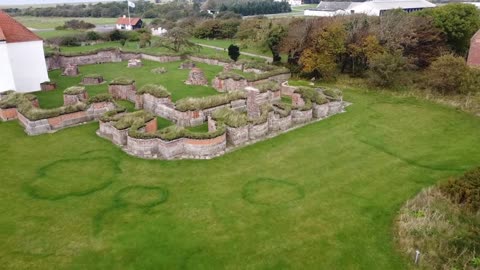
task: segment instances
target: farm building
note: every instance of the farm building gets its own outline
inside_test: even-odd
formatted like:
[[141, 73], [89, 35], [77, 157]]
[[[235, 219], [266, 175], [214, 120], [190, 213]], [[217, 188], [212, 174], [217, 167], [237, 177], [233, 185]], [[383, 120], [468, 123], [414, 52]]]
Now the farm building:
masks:
[[401, 9], [407, 12], [412, 12], [428, 8], [436, 7], [436, 5], [425, 0], [370, 0], [372, 1], [356, 2], [326, 1], [321, 1], [315, 9], [308, 9], [304, 11], [304, 16], [315, 16], [328, 17], [340, 15], [359, 14], [366, 14], [372, 16], [380, 16], [390, 10], [397, 9]]
[[471, 38], [469, 51], [467, 60], [467, 64], [472, 67], [480, 67], [480, 30], [478, 30], [472, 38]]
[[31, 31], [4, 12], [0, 10], [0, 91], [13, 90], [20, 92], [28, 92], [40, 90], [40, 83], [44, 82], [49, 80], [45, 59], [43, 45], [43, 40]]
[[143, 25], [143, 21], [139, 18], [129, 18], [124, 15], [124, 16], [117, 19], [116, 25], [116, 29], [121, 30], [132, 30], [141, 28]]

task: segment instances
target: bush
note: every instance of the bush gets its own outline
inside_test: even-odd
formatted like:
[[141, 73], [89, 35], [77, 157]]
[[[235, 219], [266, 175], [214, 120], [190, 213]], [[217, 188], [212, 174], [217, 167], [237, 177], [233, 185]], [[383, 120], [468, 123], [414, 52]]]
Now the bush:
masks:
[[110, 83], [110, 84], [115, 85], [129, 85], [134, 83], [136, 81], [127, 78], [120, 77], [113, 79]]
[[115, 41], [126, 40], [128, 38], [125, 33], [118, 30], [114, 30], [109, 33], [108, 34], [108, 39], [111, 41]]
[[368, 75], [371, 83], [377, 86], [387, 87], [396, 84], [403, 74], [406, 69], [407, 64], [405, 58], [399, 53], [391, 54], [387, 52], [382, 53], [374, 55], [370, 60], [369, 65], [370, 69]]
[[165, 87], [161, 85], [147, 84], [140, 88], [137, 92], [137, 94], [141, 95], [142, 94], [149, 94], [155, 97], [160, 98], [166, 98], [171, 96], [170, 91], [169, 93]]
[[50, 118], [66, 114], [82, 111], [86, 109], [86, 103], [78, 103], [73, 105], [65, 106], [60, 107], [52, 109], [43, 109], [34, 107], [29, 101], [24, 101], [19, 104], [17, 110], [23, 115], [30, 120], [34, 121], [42, 119]]
[[221, 109], [214, 111], [212, 115], [212, 118], [218, 121], [224, 122], [227, 126], [231, 127], [235, 127], [233, 128], [244, 126], [248, 124], [248, 118], [246, 114], [237, 112], [229, 108], [221, 108]]
[[113, 101], [113, 97], [108, 93], [102, 93], [91, 97], [88, 99], [87, 104], [97, 103], [102, 102], [111, 102]]
[[95, 28], [95, 25], [91, 23], [86, 22], [82, 20], [69, 20], [64, 23], [64, 29], [72, 29], [76, 30], [83, 29], [88, 29]]
[[279, 114], [283, 117], [285, 117], [289, 115], [291, 111], [293, 105], [282, 102], [276, 102], [278, 103], [274, 103], [272, 107], [273, 111], [274, 111]]
[[63, 93], [67, 95], [76, 95], [81, 94], [86, 92], [85, 87], [77, 86], [73, 86], [66, 89], [65, 89]]
[[465, 61], [462, 57], [458, 57], [451, 54], [447, 55], [443, 55], [433, 62], [427, 70], [424, 82], [426, 87], [443, 94], [449, 94], [466, 93], [477, 90], [480, 85], [478, 79], [478, 72], [472, 70], [466, 65]]
[[293, 92], [300, 94], [306, 103], [305, 105], [310, 102], [309, 107], [310, 105], [310, 109], [312, 105], [311, 103], [323, 104], [327, 102], [327, 100], [323, 94], [316, 89], [308, 87], [300, 87]]
[[[328, 97], [334, 100], [340, 100], [342, 97], [342, 91], [338, 89], [331, 88], [327, 88], [323, 90], [323, 93]], [[317, 104], [321, 104], [323, 103], [319, 103]]]
[[5, 109], [14, 108], [18, 107], [18, 106], [21, 102], [25, 101], [25, 94], [17, 93], [13, 92], [6, 92], [2, 94], [6, 94], [6, 97], [1, 100], [0, 103], [0, 109]]
[[218, 106], [230, 103], [231, 101], [240, 99], [244, 99], [247, 97], [243, 91], [233, 91], [228, 93], [224, 94], [205, 97], [199, 98], [185, 98], [177, 101], [175, 105], [177, 110], [185, 112], [186, 111], [194, 111], [201, 110]]
[[446, 196], [454, 203], [460, 205], [469, 211], [476, 212], [480, 210], [480, 167], [479, 167], [465, 173], [463, 176], [449, 179], [446, 183], [440, 185], [440, 189], [442, 193]]
[[155, 118], [151, 113], [141, 110], [142, 111], [137, 111], [135, 112], [118, 115], [116, 119], [115, 116], [112, 121], [117, 121], [114, 125], [115, 128], [121, 130], [135, 126], [136, 130], [144, 126], [148, 122]]
[[86, 33], [86, 39], [90, 41], [94, 41], [101, 40], [102, 38], [102, 36], [98, 33], [94, 31], [90, 31]]

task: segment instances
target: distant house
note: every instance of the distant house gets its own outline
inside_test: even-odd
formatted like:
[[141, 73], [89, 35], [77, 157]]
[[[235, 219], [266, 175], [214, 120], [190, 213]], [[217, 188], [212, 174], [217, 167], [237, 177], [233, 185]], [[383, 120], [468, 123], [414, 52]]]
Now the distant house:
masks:
[[480, 31], [479, 29], [471, 39], [469, 51], [467, 61], [467, 65], [473, 67], [480, 67]]
[[124, 16], [117, 19], [116, 25], [116, 29], [121, 30], [132, 30], [141, 28], [143, 25], [143, 21], [139, 18], [129, 18], [124, 15]]
[[369, 0], [371, 1], [357, 2], [324, 1], [321, 1], [315, 9], [308, 9], [304, 11], [304, 16], [317, 16], [328, 17], [340, 15], [360, 14], [364, 14], [372, 16], [380, 16], [389, 11], [395, 9], [401, 9], [407, 12], [412, 12], [428, 8], [436, 7], [436, 5], [425, 0]]
[[20, 92], [28, 92], [40, 90], [40, 83], [44, 82], [49, 80], [45, 59], [43, 45], [43, 40], [31, 31], [4, 12], [0, 10], [0, 91], [13, 90]]
[[291, 7], [292, 6], [298, 6], [302, 5], [302, 0], [273, 0], [276, 2], [280, 2], [285, 1], [289, 3]]

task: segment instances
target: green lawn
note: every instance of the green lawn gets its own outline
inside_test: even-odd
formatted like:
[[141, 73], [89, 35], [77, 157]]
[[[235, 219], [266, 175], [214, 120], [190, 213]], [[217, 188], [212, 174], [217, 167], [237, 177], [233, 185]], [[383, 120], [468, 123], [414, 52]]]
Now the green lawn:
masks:
[[396, 252], [392, 238], [393, 220], [401, 205], [423, 188], [452, 175], [458, 175], [480, 162], [480, 119], [455, 110], [426, 102], [371, 92], [347, 90], [344, 98], [352, 103], [347, 112], [210, 160], [159, 161], [138, 159], [130, 156], [110, 142], [95, 135], [98, 122], [35, 137], [27, 136], [17, 121], [0, 123], [0, 149], [3, 157], [0, 161], [0, 265], [5, 269], [382, 269], [407, 269], [406, 263]]
[[[61, 106], [63, 103], [63, 90], [71, 86], [79, 84], [81, 82], [83, 75], [93, 74], [93, 73], [102, 75], [107, 82], [118, 77], [123, 77], [135, 79], [137, 88], [150, 83], [164, 85], [172, 95], [173, 101], [189, 96], [198, 97], [219, 94], [213, 87], [203, 86], [185, 85], [184, 81], [188, 78], [189, 70], [185, 69], [181, 70], [179, 67], [181, 62], [161, 63], [145, 60], [143, 60], [143, 67], [139, 68], [127, 68], [127, 62], [111, 63], [79, 66], [80, 76], [76, 77], [71, 77], [61, 76], [61, 70], [56, 70], [49, 72], [50, 80], [57, 82], [57, 90], [46, 92], [35, 92], [39, 99], [40, 106], [44, 108], [52, 108]], [[197, 66], [203, 70], [209, 82], [222, 70], [222, 67], [198, 63]], [[108, 82], [100, 85], [93, 85], [85, 86], [90, 96], [108, 91]], [[153, 74], [151, 70], [158, 67], [165, 67], [168, 71], [163, 74]]]
[[104, 18], [82, 17], [44, 17], [22, 16], [15, 16], [14, 18], [26, 26], [31, 28], [40, 29], [49, 29], [54, 28], [57, 26], [62, 26], [65, 21], [77, 19], [75, 20], [81, 20], [97, 25], [115, 24], [117, 18]]
[[204, 39], [192, 38], [191, 41], [196, 43], [214, 46], [220, 47], [226, 49], [232, 44], [238, 45], [240, 47], [240, 51], [242, 52], [246, 52], [264, 56], [271, 57], [273, 57], [272, 56], [271, 52], [265, 49], [260, 47], [253, 44], [248, 44], [235, 39]]
[[64, 36], [73, 36], [77, 34], [83, 34], [84, 32], [85, 31], [77, 30], [55, 30], [51, 31], [37, 31], [34, 33], [43, 39], [46, 39]]

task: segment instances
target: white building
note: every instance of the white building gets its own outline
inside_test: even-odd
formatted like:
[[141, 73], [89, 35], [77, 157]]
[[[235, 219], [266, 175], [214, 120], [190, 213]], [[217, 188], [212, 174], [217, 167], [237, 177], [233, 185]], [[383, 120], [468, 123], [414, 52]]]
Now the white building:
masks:
[[131, 30], [138, 29], [142, 28], [143, 24], [143, 21], [139, 18], [133, 18], [135, 17], [130, 18], [124, 15], [124, 16], [117, 19], [116, 25], [116, 29], [121, 30]]
[[280, 2], [285, 1], [289, 3], [291, 7], [292, 6], [293, 7], [294, 6], [298, 6], [302, 5], [302, 0], [273, 0], [276, 2]]
[[20, 92], [28, 92], [40, 90], [40, 83], [44, 82], [49, 80], [43, 47], [43, 40], [7, 14], [0, 10], [0, 91], [13, 90]]
[[340, 15], [359, 14], [364, 14], [372, 16], [380, 16], [390, 10], [397, 9], [401, 9], [407, 12], [412, 12], [428, 8], [436, 7], [436, 5], [425, 0], [369, 0], [371, 1], [359, 2], [348, 2], [326, 1], [321, 1], [316, 9], [309, 9], [304, 11], [304, 16], [318, 16], [327, 17]]

